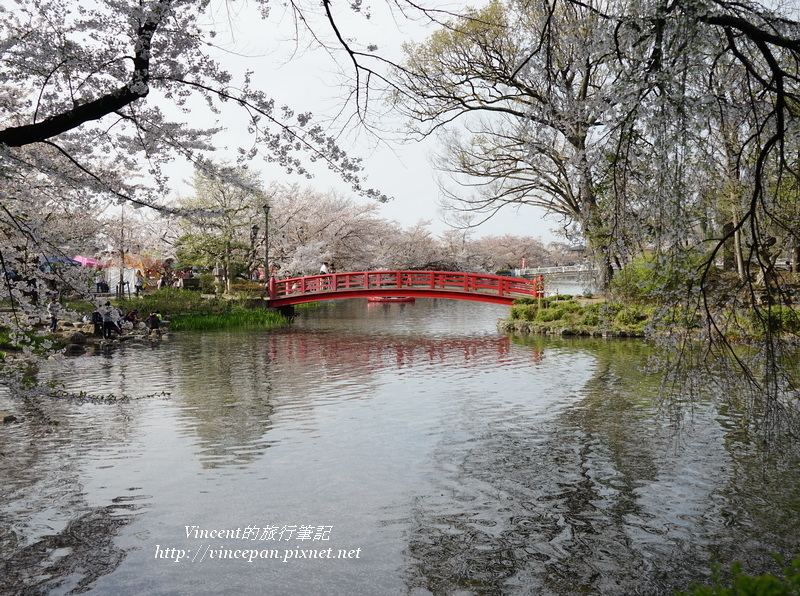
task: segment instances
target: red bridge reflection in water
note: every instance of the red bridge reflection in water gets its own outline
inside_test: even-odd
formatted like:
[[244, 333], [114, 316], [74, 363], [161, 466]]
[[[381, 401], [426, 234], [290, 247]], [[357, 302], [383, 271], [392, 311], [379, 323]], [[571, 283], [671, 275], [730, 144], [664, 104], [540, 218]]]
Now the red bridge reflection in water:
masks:
[[307, 363], [307, 371], [325, 371], [325, 375], [352, 377], [363, 375], [369, 376], [381, 370], [396, 370], [424, 366], [452, 366], [469, 370], [479, 363], [489, 363], [500, 368], [542, 363], [545, 351], [541, 349], [515, 351], [509, 336], [442, 337], [426, 339], [415, 336], [338, 335], [335, 342], [327, 342], [327, 337], [309, 333], [288, 333], [270, 334], [267, 346], [269, 360], [274, 364], [288, 363], [292, 366]]

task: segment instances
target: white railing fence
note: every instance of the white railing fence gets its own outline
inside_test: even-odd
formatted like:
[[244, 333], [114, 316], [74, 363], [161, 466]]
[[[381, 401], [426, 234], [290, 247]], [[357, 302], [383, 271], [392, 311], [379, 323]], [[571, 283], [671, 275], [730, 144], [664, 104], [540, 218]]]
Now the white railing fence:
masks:
[[543, 275], [556, 273], [591, 272], [597, 269], [592, 265], [571, 265], [569, 266], [541, 267], [518, 269], [513, 269], [512, 274], [517, 277], [525, 277], [533, 275]]

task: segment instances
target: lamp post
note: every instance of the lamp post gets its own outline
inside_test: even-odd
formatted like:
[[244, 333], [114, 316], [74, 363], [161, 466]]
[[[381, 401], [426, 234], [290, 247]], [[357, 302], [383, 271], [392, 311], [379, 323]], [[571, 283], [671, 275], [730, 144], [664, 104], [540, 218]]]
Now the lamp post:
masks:
[[[258, 233], [260, 229], [258, 225], [254, 224], [251, 228], [250, 244], [250, 248], [252, 253], [253, 265], [253, 269], [251, 272], [251, 280], [253, 277], [252, 273], [254, 273], [257, 271], [256, 258], [256, 244]], [[257, 277], [254, 279], [258, 279]]]
[[123, 219], [120, 230], [120, 255], [119, 278], [116, 294], [117, 298], [124, 298], [124, 278], [125, 258], [124, 235], [124, 219]]
[[265, 247], [265, 279], [267, 282], [271, 278], [271, 274], [269, 266], [269, 228], [268, 223], [270, 206], [267, 202], [263, 206], [265, 217], [265, 241], [264, 239]]

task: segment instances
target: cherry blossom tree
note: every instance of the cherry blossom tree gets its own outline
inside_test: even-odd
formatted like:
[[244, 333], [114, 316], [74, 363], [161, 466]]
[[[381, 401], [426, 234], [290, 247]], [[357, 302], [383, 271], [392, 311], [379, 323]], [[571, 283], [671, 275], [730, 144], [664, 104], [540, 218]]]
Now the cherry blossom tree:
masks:
[[397, 103], [408, 116], [413, 132], [424, 137], [440, 131], [443, 142], [437, 166], [451, 176], [456, 188], [442, 187], [447, 198], [468, 212], [492, 215], [505, 205], [533, 205], [573, 220], [588, 240], [606, 278], [610, 278], [612, 239], [601, 216], [599, 185], [605, 174], [602, 156], [612, 141], [605, 128], [616, 103], [617, 91], [609, 64], [613, 34], [611, 24], [596, 15], [589, 4], [492, 2], [482, 9], [469, 11], [436, 32], [425, 43], [407, 46], [407, 60], [397, 71]]
[[492, 272], [500, 270], [509, 270], [522, 267], [523, 259], [527, 267], [545, 267], [557, 264], [555, 258], [539, 239], [508, 234], [501, 236], [484, 236], [474, 241], [476, 253], [480, 255], [485, 269]]
[[[37, 260], [67, 257], [76, 247], [69, 235], [58, 234], [57, 215], [68, 218], [106, 211], [109, 204], [154, 208], [162, 213], [183, 213], [173, 204], [176, 182], [170, 179], [169, 169], [176, 162], [184, 162], [212, 177], [219, 174], [211, 157], [222, 143], [219, 138], [234, 113], [244, 117], [242, 127], [250, 137], [227, 158], [247, 161], [259, 158], [283, 167], [289, 173], [309, 176], [314, 162], [336, 172], [356, 192], [379, 201], [386, 196], [363, 186], [361, 161], [338, 144], [336, 131], [307, 111], [278, 104], [266, 89], [256, 86], [251, 73], [235, 76], [221, 65], [215, 38], [220, 28], [229, 25], [215, 16], [217, 10], [232, 6], [209, 0], [149, 0], [125, 3], [108, 0], [86, 3], [65, 2], [61, 0], [21, 0], [0, 9], [0, 205], [3, 217], [3, 242], [0, 246], [0, 261], [6, 280], [5, 294], [17, 300], [16, 307], [35, 309], [33, 290], [20, 292], [12, 285], [20, 275], [33, 286], [40, 285], [34, 278], [47, 274], [36, 266]], [[285, 9], [297, 26], [296, 43], [324, 44], [334, 59], [338, 48], [354, 80], [354, 113], [361, 115], [365, 55], [350, 36], [346, 42], [338, 25], [342, 17], [329, 3], [291, 2]], [[255, 0], [250, 6], [269, 28], [270, 0]], [[348, 12], [359, 13], [361, 3], [355, 3]], [[228, 11], [226, 18], [235, 19], [235, 11]]]
[[296, 184], [276, 189], [270, 200], [270, 254], [274, 262], [279, 265], [284, 275], [297, 276], [314, 274], [318, 272], [323, 261], [332, 262], [339, 271], [368, 270], [381, 260], [375, 256], [381, 253], [376, 247], [382, 239], [391, 233], [391, 225], [377, 215], [377, 204], [357, 202], [334, 191], [322, 193], [310, 188], [302, 188]]

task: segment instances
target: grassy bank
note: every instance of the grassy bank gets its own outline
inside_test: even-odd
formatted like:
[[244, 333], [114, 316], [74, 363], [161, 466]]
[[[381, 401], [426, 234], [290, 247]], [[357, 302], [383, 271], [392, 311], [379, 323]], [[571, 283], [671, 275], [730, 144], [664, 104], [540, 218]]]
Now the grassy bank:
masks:
[[143, 295], [141, 298], [125, 298], [117, 300], [111, 298], [110, 302], [125, 312], [137, 309], [140, 314], [157, 311], [166, 317], [177, 313], [198, 314], [219, 314], [230, 312], [234, 307], [238, 306], [235, 301], [226, 300], [212, 297], [206, 297], [199, 292], [176, 288], [163, 288]]
[[288, 324], [290, 321], [275, 311], [255, 310], [249, 310], [237, 308], [230, 312], [211, 314], [200, 314], [184, 313], [171, 319], [170, 330], [205, 329], [243, 328], [271, 328]]
[[112, 302], [124, 312], [137, 309], [141, 318], [145, 318], [149, 313], [157, 311], [166, 319], [170, 320], [170, 330], [241, 328], [268, 328], [281, 326], [289, 323], [288, 319], [276, 312], [255, 308], [246, 308], [238, 301], [205, 296], [197, 292], [174, 288], [165, 288], [147, 294], [138, 299], [124, 299]]
[[[516, 300], [511, 309], [510, 318], [500, 322], [499, 327], [504, 331], [556, 335], [643, 337], [676, 331], [691, 334], [703, 326], [706, 314], [699, 310], [686, 310], [679, 306], [667, 306], [643, 302], [616, 303], [569, 296], [555, 296], [541, 299], [527, 298]], [[740, 309], [718, 317], [716, 321], [717, 328], [733, 341], [758, 339], [770, 335], [788, 337], [796, 337], [800, 332], [800, 312], [788, 306], [767, 305], [757, 309]]]
[[525, 298], [516, 300], [511, 309], [510, 318], [500, 323], [504, 330], [544, 334], [597, 336], [612, 335], [627, 337], [644, 337], [657, 307], [645, 305], [625, 305], [599, 301], [592, 302], [567, 296], [554, 296], [546, 298]]

